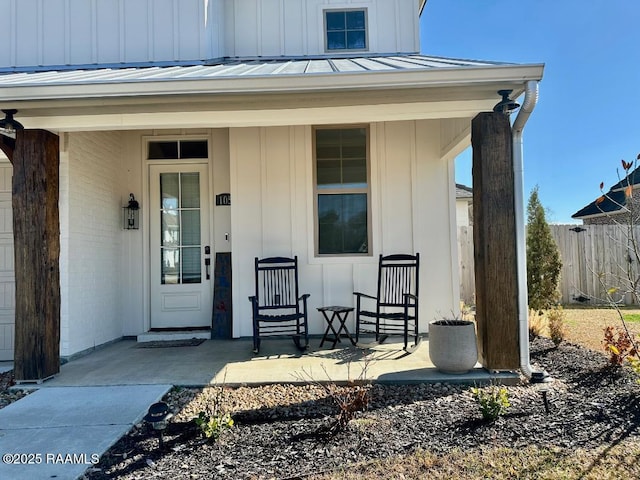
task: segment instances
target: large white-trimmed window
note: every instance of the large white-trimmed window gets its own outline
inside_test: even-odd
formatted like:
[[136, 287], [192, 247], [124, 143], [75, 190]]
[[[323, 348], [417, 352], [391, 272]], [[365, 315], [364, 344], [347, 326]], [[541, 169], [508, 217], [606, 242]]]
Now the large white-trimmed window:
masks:
[[358, 51], [367, 50], [367, 20], [366, 9], [350, 9], [346, 10], [324, 10], [326, 51]]
[[318, 127], [314, 129], [315, 183], [316, 245], [316, 254], [320, 256], [353, 255], [369, 255], [371, 251], [370, 233], [369, 180], [369, 130], [364, 126], [356, 127]]

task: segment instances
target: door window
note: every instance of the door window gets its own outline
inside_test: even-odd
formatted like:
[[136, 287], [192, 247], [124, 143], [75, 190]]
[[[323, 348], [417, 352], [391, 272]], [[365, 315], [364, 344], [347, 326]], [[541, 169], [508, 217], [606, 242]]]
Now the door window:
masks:
[[160, 197], [161, 237], [160, 247], [161, 251], [161, 284], [186, 284], [201, 283], [202, 279], [201, 262], [201, 249], [200, 175], [197, 171], [185, 173], [160, 173]]

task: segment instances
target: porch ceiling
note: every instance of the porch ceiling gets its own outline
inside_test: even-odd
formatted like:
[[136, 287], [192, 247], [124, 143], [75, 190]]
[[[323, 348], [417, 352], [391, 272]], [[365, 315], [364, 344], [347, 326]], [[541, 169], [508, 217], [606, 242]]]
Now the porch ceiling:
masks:
[[0, 76], [0, 108], [18, 108], [20, 120], [27, 128], [43, 128], [56, 131], [138, 129], [147, 128], [206, 128], [241, 126], [259, 126], [361, 122], [466, 117], [491, 109], [498, 100], [497, 89], [513, 89], [516, 96], [521, 94], [525, 81], [542, 79], [543, 65], [516, 65], [442, 59], [413, 55], [375, 58], [321, 60], [312, 68], [312, 60], [255, 62], [158, 68], [99, 69], [74, 71], [8, 73]]

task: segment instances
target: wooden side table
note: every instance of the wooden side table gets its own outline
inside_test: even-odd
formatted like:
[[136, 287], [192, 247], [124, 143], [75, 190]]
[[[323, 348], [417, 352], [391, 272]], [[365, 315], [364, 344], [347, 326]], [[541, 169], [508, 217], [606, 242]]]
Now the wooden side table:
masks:
[[[331, 349], [334, 349], [337, 343], [341, 341], [341, 331], [351, 341], [352, 345], [356, 345], [356, 343], [350, 332], [349, 332], [345, 323], [348, 316], [354, 309], [353, 307], [335, 306], [327, 306], [316, 309], [321, 312], [327, 323], [327, 327], [324, 333], [320, 346], [321, 348], [325, 342], [333, 341]], [[338, 326], [337, 331], [334, 327], [334, 322]], [[332, 333], [333, 337], [330, 336]]]

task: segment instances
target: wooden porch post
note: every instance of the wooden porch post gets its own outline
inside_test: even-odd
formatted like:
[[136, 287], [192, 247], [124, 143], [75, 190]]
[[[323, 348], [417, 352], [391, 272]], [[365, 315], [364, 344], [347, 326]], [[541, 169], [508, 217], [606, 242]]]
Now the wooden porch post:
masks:
[[519, 368], [518, 301], [518, 294], [514, 192], [514, 173], [512, 159], [512, 135], [509, 117], [502, 113], [481, 113], [472, 120], [473, 176], [474, 253], [476, 290], [476, 315], [478, 335], [479, 360], [484, 367], [491, 370], [509, 370]]
[[16, 292], [14, 373], [16, 381], [41, 381], [59, 372], [60, 312], [60, 290], [59, 267], [60, 242], [59, 225], [59, 140], [57, 135], [44, 130], [17, 130], [13, 157], [13, 175], [12, 194], [15, 262], [15, 276]]

